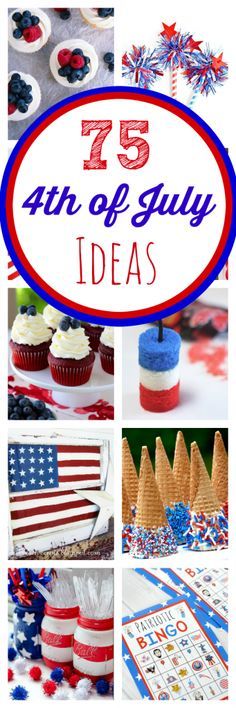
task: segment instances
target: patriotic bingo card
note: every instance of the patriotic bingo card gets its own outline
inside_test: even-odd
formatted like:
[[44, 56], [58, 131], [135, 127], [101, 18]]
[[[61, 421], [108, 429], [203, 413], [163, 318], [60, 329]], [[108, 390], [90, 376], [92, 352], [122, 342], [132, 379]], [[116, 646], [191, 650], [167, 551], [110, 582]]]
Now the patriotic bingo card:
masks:
[[228, 698], [228, 687], [227, 666], [218, 649], [216, 639], [212, 630], [205, 627], [202, 613], [199, 613], [201, 621], [185, 599], [181, 599], [175, 602], [171, 601], [165, 608], [159, 606], [150, 608], [129, 618], [125, 618], [123, 622], [123, 659], [135, 682], [142, 697], [157, 700], [223, 700]]
[[226, 623], [228, 618], [228, 570], [220, 568], [212, 569], [202, 569], [194, 568], [180, 569], [178, 568], [174, 570], [168, 569], [162, 569], [166, 572], [168, 577], [176, 583], [180, 584], [181, 589], [185, 592], [189, 590], [197, 596], [200, 603], [204, 603]]

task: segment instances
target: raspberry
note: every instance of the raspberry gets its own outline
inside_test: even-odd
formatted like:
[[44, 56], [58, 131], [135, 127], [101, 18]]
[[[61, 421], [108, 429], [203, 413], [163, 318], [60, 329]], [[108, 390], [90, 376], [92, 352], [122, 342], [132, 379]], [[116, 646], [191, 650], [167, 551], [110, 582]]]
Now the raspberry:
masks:
[[13, 114], [16, 110], [16, 105], [13, 103], [9, 103], [8, 106], [8, 115], [9, 115]]
[[69, 64], [70, 64], [70, 62], [72, 54], [70, 50], [65, 48], [66, 49], [62, 49], [58, 54], [57, 58], [59, 63], [61, 67], [63, 67]]
[[71, 59], [70, 60], [70, 65], [75, 69], [80, 69], [84, 67], [85, 63], [84, 57], [79, 55], [72, 55]]
[[23, 34], [23, 36], [26, 42], [31, 43], [39, 39], [42, 34], [42, 31], [38, 24], [37, 26], [32, 26], [26, 29], [24, 29]]

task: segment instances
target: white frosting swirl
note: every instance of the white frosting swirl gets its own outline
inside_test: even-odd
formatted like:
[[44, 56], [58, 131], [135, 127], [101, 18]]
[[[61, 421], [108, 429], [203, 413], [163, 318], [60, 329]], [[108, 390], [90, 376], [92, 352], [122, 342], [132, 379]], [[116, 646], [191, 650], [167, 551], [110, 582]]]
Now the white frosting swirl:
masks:
[[110, 29], [113, 27], [114, 23], [114, 16], [102, 17], [99, 16], [97, 12], [98, 8], [80, 8], [80, 11], [85, 21], [97, 29]]
[[59, 325], [60, 322], [63, 317], [63, 313], [52, 306], [48, 304], [49, 305], [46, 305], [43, 311], [43, 316], [46, 323], [48, 327], [52, 327], [51, 328], [56, 330]]
[[42, 315], [38, 313], [34, 316], [25, 314], [21, 314], [19, 313], [16, 317], [13, 324], [12, 328], [11, 337], [14, 343], [32, 346], [36, 346], [42, 343], [50, 340], [52, 335], [51, 331], [47, 326]]
[[112, 327], [107, 326], [103, 331], [100, 338], [100, 342], [106, 346], [111, 347], [109, 348], [114, 348], [114, 328]]
[[[51, 24], [49, 16], [41, 9], [35, 8], [29, 7], [31, 8], [18, 8], [12, 11], [9, 16], [8, 23], [8, 34], [9, 44], [17, 51], [27, 53], [32, 53], [37, 51], [41, 49], [46, 43], [51, 33]], [[32, 14], [39, 17], [39, 26], [42, 33], [40, 37], [33, 42], [27, 42], [22, 35], [21, 39], [16, 39], [13, 35], [13, 31], [17, 28], [17, 24], [15, 22], [12, 18], [12, 16], [15, 12], [19, 12], [22, 14], [25, 9], [30, 9]]]
[[80, 327], [76, 329], [69, 328], [66, 332], [59, 329], [58, 328], [52, 338], [52, 343], [50, 347], [50, 351], [54, 357], [67, 359], [68, 358], [79, 360], [84, 358], [90, 354], [91, 348], [89, 344], [89, 339], [86, 335], [84, 329]]

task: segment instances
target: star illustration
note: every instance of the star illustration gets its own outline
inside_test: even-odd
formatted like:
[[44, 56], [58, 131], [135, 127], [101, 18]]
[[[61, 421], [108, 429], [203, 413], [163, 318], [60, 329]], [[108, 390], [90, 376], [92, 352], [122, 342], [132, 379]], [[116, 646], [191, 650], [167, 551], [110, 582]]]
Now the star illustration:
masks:
[[35, 462], [35, 457], [33, 456], [31, 457], [30, 458], [30, 462], [33, 463]]
[[15, 473], [15, 469], [11, 469], [10, 471], [10, 475], [14, 475]]
[[43, 453], [44, 449], [41, 447], [39, 447], [39, 452], [40, 454]]
[[45, 484], [43, 480], [40, 480], [39, 485], [41, 487], [43, 487]]
[[217, 73], [223, 66], [226, 67], [227, 67], [227, 63], [226, 63], [222, 60], [223, 58], [223, 52], [218, 56], [220, 57], [216, 57], [212, 56], [212, 69]]
[[175, 31], [176, 22], [173, 23], [173, 24], [169, 26], [164, 23], [162, 23], [164, 29], [163, 30], [161, 33], [162, 36], [168, 38], [166, 39], [171, 39], [173, 36], [177, 34], [176, 29]]
[[26, 488], [26, 486], [27, 486], [25, 482], [24, 482], [20, 485], [22, 489]]
[[24, 616], [22, 618], [23, 621], [29, 626], [35, 622], [35, 614], [33, 613], [25, 612]]
[[42, 457], [39, 458], [39, 463], [42, 464], [44, 463], [44, 458]]
[[124, 660], [127, 661], [131, 658], [130, 657], [128, 654], [125, 654], [123, 657]]
[[32, 447], [30, 447], [29, 450], [30, 453], [34, 453], [34, 448]]
[[38, 634], [37, 634], [31, 638], [34, 645], [35, 646], [37, 646], [41, 644], [41, 636]]
[[30, 480], [30, 484], [33, 484], [31, 485], [35, 484], [36, 481], [35, 478], [31, 478]]
[[19, 450], [20, 453], [24, 453], [25, 449], [24, 447], [20, 447]]
[[181, 689], [181, 688], [178, 683], [172, 685], [172, 690], [173, 692], [178, 693]]
[[22, 643], [27, 640], [26, 636], [25, 636], [24, 632], [20, 631], [18, 631], [16, 637], [17, 635], [17, 639]]
[[26, 658], [31, 659], [31, 654], [24, 648], [22, 649], [21, 650], [21, 655]]
[[9, 452], [11, 456], [12, 455], [15, 455], [15, 451], [14, 448], [10, 448]]
[[23, 470], [20, 471], [20, 476], [23, 477], [26, 475], [26, 472]]
[[188, 673], [187, 669], [180, 669], [179, 672], [178, 672], [181, 678], [187, 676]]
[[188, 646], [188, 640], [186, 639], [182, 639], [179, 643], [180, 645], [184, 647], [184, 646]]
[[48, 448], [47, 451], [48, 453], [52, 453], [52, 448]]
[[202, 40], [198, 41], [195, 41], [192, 36], [189, 38], [188, 45], [188, 49], [190, 49], [190, 51], [196, 51], [194, 50], [201, 51], [200, 46], [202, 44]]
[[99, 512], [94, 525], [90, 538], [93, 539], [98, 533], [107, 523], [113, 514], [113, 498], [108, 492], [104, 491], [81, 490], [79, 491], [75, 490], [79, 497], [89, 500], [99, 508]]
[[22, 465], [25, 461], [25, 458], [23, 457], [19, 458], [20, 465], [21, 463]]
[[165, 649], [169, 652], [174, 650], [174, 645], [169, 643], [169, 644], [166, 645]]
[[11, 487], [15, 486], [16, 484], [16, 480], [11, 480]]

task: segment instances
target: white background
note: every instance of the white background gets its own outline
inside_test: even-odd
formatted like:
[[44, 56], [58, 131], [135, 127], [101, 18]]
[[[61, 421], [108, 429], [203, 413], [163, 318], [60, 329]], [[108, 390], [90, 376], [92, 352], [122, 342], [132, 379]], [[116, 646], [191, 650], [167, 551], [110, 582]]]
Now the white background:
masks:
[[[235, 65], [235, 10], [233, 0], [212, 3], [201, 0], [196, 4], [183, 0], [177, 2], [153, 2], [139, 3], [135, 0], [115, 0], [114, 4], [119, 10], [119, 22], [117, 16], [115, 39], [118, 56], [134, 42], [151, 43], [156, 39], [162, 20], [168, 24], [176, 20], [181, 29], [193, 30], [195, 39], [206, 39], [218, 50], [223, 49], [231, 70], [229, 81], [212, 99], [202, 99], [202, 106], [196, 106], [204, 119], [208, 121], [230, 151], [231, 158], [235, 159], [235, 130], [234, 99], [236, 74]], [[8, 426], [6, 409], [7, 383], [7, 287], [6, 273], [7, 258], [3, 243], [0, 243], [0, 321], [1, 343], [0, 392], [1, 451], [1, 496], [2, 502], [0, 518], [1, 556], [0, 589], [0, 680], [2, 701], [6, 703], [8, 696], [8, 687], [6, 683], [7, 660], [6, 651], [8, 634], [7, 627], [7, 601], [6, 578], [8, 562], [7, 553], [8, 495], [7, 482], [7, 439], [8, 427], [15, 431], [19, 429], [16, 423]], [[229, 555], [230, 579], [230, 688], [231, 702], [235, 702], [236, 690], [236, 645], [235, 641], [236, 551], [235, 518], [236, 479], [235, 474], [236, 445], [235, 424], [236, 396], [235, 369], [236, 343], [235, 311], [236, 293], [236, 265], [231, 257], [230, 268], [229, 299], [230, 317], [230, 369], [229, 408], [230, 488], [230, 519], [231, 531]], [[121, 570], [123, 562], [120, 550], [121, 469], [120, 460], [122, 418], [121, 413], [121, 387], [122, 383], [121, 362], [121, 331], [116, 329], [116, 357], [117, 373], [115, 380], [116, 423], [106, 420], [106, 429], [114, 427], [116, 451], [115, 455], [116, 497], [116, 562], [105, 565], [115, 565], [115, 641], [116, 657], [115, 706], [120, 705], [122, 685], [121, 676], [120, 643], [121, 599], [122, 595]], [[6, 116], [7, 102], [6, 97], [7, 75], [7, 14], [4, 10], [8, 3], [3, 0], [1, 10], [0, 33], [1, 63], [0, 102], [1, 146], [0, 155], [2, 171], [7, 158], [7, 125]], [[191, 421], [191, 427], [207, 427], [217, 428], [228, 424], [227, 420], [204, 420], [204, 409], [202, 420]], [[206, 561], [204, 554], [200, 563], [212, 568], [213, 561], [219, 566], [222, 562], [220, 553]], [[175, 427], [188, 427], [188, 422], [179, 418], [177, 409], [176, 414]], [[78, 423], [64, 422], [63, 430], [78, 429]], [[140, 423], [141, 427], [155, 427], [155, 420]], [[90, 422], [79, 422], [80, 431], [90, 427]], [[117, 61], [116, 82], [121, 83], [120, 67]], [[28, 430], [35, 431], [34, 422], [26, 424]], [[133, 427], [138, 425], [133, 419], [124, 423]], [[171, 565], [178, 565], [178, 555], [171, 559]], [[52, 6], [52, 2], [40, 2], [41, 7]], [[34, 700], [34, 706], [40, 706], [40, 701]], [[37, 6], [36, 2], [30, 1], [30, 7]], [[211, 705], [215, 708], [220, 704], [213, 701]], [[128, 706], [132, 705], [128, 701], [121, 705]], [[194, 563], [199, 564], [199, 555]], [[127, 564], [132, 565], [131, 559], [127, 560]], [[92, 4], [84, 1], [83, 6]], [[162, 427], [169, 427], [164, 421]], [[61, 562], [62, 567], [68, 563]], [[106, 6], [104, 0], [100, 4]], [[101, 425], [97, 421], [96, 428]], [[81, 567], [83, 562], [76, 564]]]

